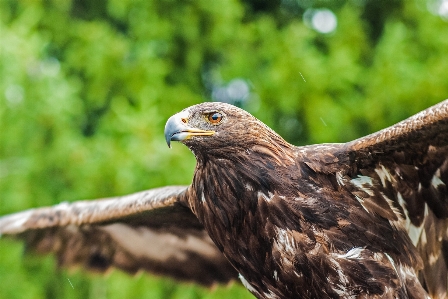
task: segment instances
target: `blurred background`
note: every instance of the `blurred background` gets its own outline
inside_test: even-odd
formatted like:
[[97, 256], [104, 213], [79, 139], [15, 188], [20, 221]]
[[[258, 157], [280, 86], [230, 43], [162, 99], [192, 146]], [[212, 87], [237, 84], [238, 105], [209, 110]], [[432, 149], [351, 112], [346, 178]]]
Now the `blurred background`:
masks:
[[[448, 0], [274, 0], [63, 0], [29, 1], [1, 0], [0, 9], [0, 215], [63, 201], [119, 195], [159, 186], [191, 183], [195, 159], [185, 146], [177, 144], [168, 151], [163, 134], [164, 124], [169, 116], [188, 106], [205, 101], [225, 101], [244, 108], [273, 128], [290, 142], [299, 145], [324, 142], [345, 142], [388, 126], [448, 97]], [[7, 239], [0, 239], [0, 298], [111, 298], [253, 298], [239, 283], [210, 290], [142, 273], [133, 278], [115, 270], [105, 276], [86, 273], [81, 270], [58, 270], [53, 257], [23, 256], [23, 244]]]

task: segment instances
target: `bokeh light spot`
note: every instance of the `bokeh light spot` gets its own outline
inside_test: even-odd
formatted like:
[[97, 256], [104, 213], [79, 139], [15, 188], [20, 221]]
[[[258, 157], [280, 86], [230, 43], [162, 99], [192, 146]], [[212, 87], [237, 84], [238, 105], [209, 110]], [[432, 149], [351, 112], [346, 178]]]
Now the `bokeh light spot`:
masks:
[[304, 14], [303, 17], [305, 24], [317, 31], [325, 34], [333, 32], [337, 26], [337, 18], [335, 14], [331, 10], [327, 9], [307, 9]]

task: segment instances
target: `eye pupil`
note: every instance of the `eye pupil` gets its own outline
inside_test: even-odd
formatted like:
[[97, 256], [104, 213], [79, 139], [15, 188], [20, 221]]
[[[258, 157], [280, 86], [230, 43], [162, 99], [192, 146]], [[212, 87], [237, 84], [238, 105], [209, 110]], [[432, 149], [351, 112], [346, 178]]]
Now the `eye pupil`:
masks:
[[210, 122], [210, 123], [214, 124], [218, 124], [222, 119], [222, 114], [218, 112], [213, 112], [215, 113], [210, 113], [208, 117], [208, 119]]

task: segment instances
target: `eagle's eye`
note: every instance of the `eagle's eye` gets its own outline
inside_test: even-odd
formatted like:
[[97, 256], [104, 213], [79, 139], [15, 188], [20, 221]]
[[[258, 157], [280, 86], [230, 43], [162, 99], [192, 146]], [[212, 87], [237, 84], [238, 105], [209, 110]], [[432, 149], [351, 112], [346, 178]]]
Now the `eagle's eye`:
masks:
[[211, 112], [213, 113], [209, 113], [207, 118], [210, 123], [215, 125], [220, 123], [223, 117], [221, 113], [217, 112]]

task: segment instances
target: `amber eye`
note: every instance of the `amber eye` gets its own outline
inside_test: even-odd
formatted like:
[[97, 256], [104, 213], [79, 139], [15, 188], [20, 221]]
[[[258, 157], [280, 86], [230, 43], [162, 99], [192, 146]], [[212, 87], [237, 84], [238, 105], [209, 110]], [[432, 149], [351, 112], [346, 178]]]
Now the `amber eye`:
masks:
[[212, 124], [217, 124], [221, 122], [222, 118], [222, 114], [218, 112], [213, 112], [208, 115], [208, 121]]

